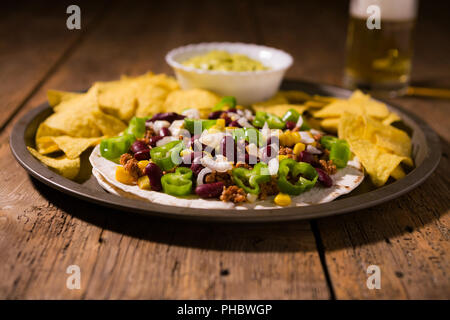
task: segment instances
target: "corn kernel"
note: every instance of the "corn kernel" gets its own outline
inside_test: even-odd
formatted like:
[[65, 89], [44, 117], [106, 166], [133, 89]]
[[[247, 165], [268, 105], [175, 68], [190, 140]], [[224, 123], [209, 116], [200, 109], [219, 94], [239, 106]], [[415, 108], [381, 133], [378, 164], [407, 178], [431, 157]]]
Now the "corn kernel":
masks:
[[215, 126], [219, 127], [223, 129], [225, 128], [225, 119], [217, 119], [216, 122]]
[[180, 156], [184, 157], [185, 156], [186, 156], [192, 152], [191, 149], [191, 148], [189, 149], [185, 149], [180, 152]]
[[238, 110], [242, 110], [245, 108], [241, 105], [237, 105], [236, 108]]
[[229, 126], [224, 129], [228, 130], [231, 130], [238, 129], [238, 127]]
[[125, 168], [121, 166], [117, 166], [116, 168], [115, 177], [117, 181], [129, 185], [134, 184], [134, 181], [132, 177], [129, 173], [129, 172], [124, 169]]
[[279, 193], [274, 199], [275, 204], [279, 205], [280, 206], [287, 206], [291, 204], [291, 199], [289, 195], [283, 193]]
[[140, 189], [149, 190], [150, 190], [150, 183], [149, 179], [147, 175], [144, 175], [138, 179], [138, 185]]
[[288, 158], [288, 156], [286, 155], [278, 155], [278, 160], [281, 161]]
[[296, 156], [299, 156], [301, 152], [305, 150], [306, 147], [305, 144], [298, 142], [300, 143], [296, 143], [294, 147], [293, 152]]
[[148, 165], [149, 161], [150, 160], [142, 160], [138, 162], [138, 167], [142, 170], [144, 170], [147, 165]]
[[288, 130], [281, 135], [280, 136], [280, 142], [282, 146], [288, 146], [288, 147], [292, 146], [301, 141], [301, 137], [299, 133], [300, 132], [295, 132]]

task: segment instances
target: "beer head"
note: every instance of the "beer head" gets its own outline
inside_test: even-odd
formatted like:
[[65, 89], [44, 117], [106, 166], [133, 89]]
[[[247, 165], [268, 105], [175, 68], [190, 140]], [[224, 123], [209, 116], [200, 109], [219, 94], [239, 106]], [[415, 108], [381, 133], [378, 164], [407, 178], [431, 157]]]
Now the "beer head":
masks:
[[418, 1], [416, 0], [352, 0], [350, 4], [350, 12], [351, 16], [359, 18], [364, 19], [368, 18], [370, 14], [367, 12], [367, 8], [372, 5], [376, 5], [380, 7], [381, 15], [382, 20], [398, 21], [411, 20], [415, 19], [417, 12], [417, 7]]

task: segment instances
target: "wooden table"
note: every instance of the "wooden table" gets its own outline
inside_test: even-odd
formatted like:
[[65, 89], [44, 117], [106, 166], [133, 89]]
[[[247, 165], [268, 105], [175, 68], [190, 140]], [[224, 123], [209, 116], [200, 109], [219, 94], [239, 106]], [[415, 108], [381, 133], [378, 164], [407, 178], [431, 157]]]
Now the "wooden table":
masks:
[[[441, 163], [435, 173], [419, 188], [395, 200], [373, 208], [331, 218], [291, 223], [243, 225], [194, 224], [154, 220], [92, 205], [54, 191], [29, 176], [12, 157], [7, 143], [12, 126], [24, 114], [46, 100], [46, 89], [79, 90], [89, 87], [93, 81], [117, 79], [121, 74], [140, 74], [150, 70], [157, 72], [171, 72], [164, 60], [165, 53], [175, 46], [204, 41], [240, 41], [266, 44], [284, 49], [295, 57], [295, 64], [288, 73], [287, 77], [340, 85], [343, 71], [347, 12], [347, 2], [322, 1], [320, 6], [313, 2], [218, 1], [186, 2], [179, 1], [151, 2], [111, 2], [91, 1], [79, 2], [82, 14], [82, 29], [70, 31], [66, 29], [66, 8], [70, 2], [47, 3], [28, 1], [3, 4], [0, 14], [0, 95], [2, 99], [0, 121], [0, 298], [15, 299], [276, 299], [450, 299], [449, 224], [449, 146], [450, 134], [449, 101], [414, 98], [400, 98], [392, 101], [425, 119], [441, 137], [443, 150]], [[422, 2], [416, 37], [413, 81], [424, 85], [450, 87], [450, 44], [448, 40], [450, 24], [444, 2]], [[81, 290], [66, 289], [66, 269], [70, 264], [81, 267]], [[369, 290], [366, 285], [368, 265], [378, 265], [381, 270], [381, 290]]]

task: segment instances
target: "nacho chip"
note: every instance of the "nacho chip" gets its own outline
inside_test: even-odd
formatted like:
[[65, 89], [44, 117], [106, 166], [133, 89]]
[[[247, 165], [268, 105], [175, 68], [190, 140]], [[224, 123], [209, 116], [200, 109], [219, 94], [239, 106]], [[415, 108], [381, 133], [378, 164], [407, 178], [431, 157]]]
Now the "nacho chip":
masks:
[[347, 100], [341, 99], [329, 104], [322, 109], [314, 113], [314, 116], [320, 118], [337, 117], [341, 116], [344, 112], [348, 112], [360, 115], [366, 114], [373, 117], [383, 119], [389, 115], [389, 111], [384, 103], [379, 102], [371, 99], [369, 95], [364, 94], [358, 90], [353, 93], [351, 97]]
[[401, 120], [401, 119], [396, 113], [390, 112], [388, 116], [384, 119], [383, 119], [382, 123], [385, 125], [389, 125], [393, 123]]
[[75, 159], [79, 157], [85, 150], [96, 145], [101, 141], [103, 137], [87, 138], [76, 138], [68, 136], [59, 136], [57, 137], [53, 137], [51, 138], [57, 147], [64, 152], [69, 159]]
[[[104, 113], [99, 110], [91, 111], [91, 114], [94, 120], [96, 125], [104, 136], [114, 136], [125, 130], [127, 127], [127, 125], [119, 119], [110, 115]], [[90, 137], [95, 137], [94, 135]]]
[[49, 105], [53, 107], [61, 103], [62, 102], [70, 100], [74, 98], [77, 98], [83, 95], [82, 93], [68, 92], [64, 91], [52, 90], [48, 90], [47, 93], [47, 97]]
[[391, 176], [397, 180], [398, 180], [406, 176], [406, 175], [401, 165], [399, 165], [391, 172]]
[[400, 130], [390, 126], [385, 126], [380, 122], [369, 117], [345, 112], [340, 119], [338, 127], [338, 134], [340, 138], [347, 140], [352, 151], [362, 163], [373, 183], [377, 186], [381, 186], [385, 184], [390, 175], [401, 177], [401, 172], [397, 168], [401, 162], [409, 165], [413, 165], [413, 161], [410, 157], [411, 147], [411, 142], [407, 134]]
[[100, 82], [95, 83], [94, 85], [98, 90], [98, 102], [100, 110], [108, 114], [125, 121], [129, 121], [133, 116], [138, 106], [138, 102], [136, 96], [136, 90], [130, 81], [118, 80], [120, 81]]
[[69, 179], [74, 179], [78, 174], [80, 170], [80, 158], [72, 159], [68, 159], [65, 155], [57, 158], [53, 158], [42, 155], [34, 149], [30, 147], [26, 147], [32, 155], [52, 170], [61, 175]]
[[268, 100], [260, 102], [258, 102], [253, 104], [252, 107], [256, 110], [255, 108], [272, 106], [276, 105], [289, 104], [289, 102], [287, 98], [285, 97], [283, 93], [279, 92], [277, 92], [273, 97]]
[[37, 138], [36, 139], [36, 143], [37, 151], [41, 154], [47, 154], [59, 151], [61, 150], [55, 142], [54, 143], [53, 137], [49, 136], [45, 136]]
[[320, 124], [321, 128], [327, 131], [334, 133], [336, 133], [338, 129], [338, 125], [340, 120], [340, 118], [327, 118], [322, 120], [321, 119]]
[[288, 103], [302, 103], [308, 100], [310, 100], [312, 99], [310, 95], [305, 92], [296, 90], [288, 90], [286, 91], [279, 91], [279, 94], [285, 98], [290, 102]]
[[200, 111], [201, 115], [208, 114], [212, 107], [216, 105], [220, 101], [220, 97], [213, 93], [209, 91], [201, 89], [190, 89], [188, 90], [180, 90], [172, 91], [168, 96], [164, 104], [164, 108], [165, 112], [174, 112], [181, 113], [183, 109], [194, 108]]

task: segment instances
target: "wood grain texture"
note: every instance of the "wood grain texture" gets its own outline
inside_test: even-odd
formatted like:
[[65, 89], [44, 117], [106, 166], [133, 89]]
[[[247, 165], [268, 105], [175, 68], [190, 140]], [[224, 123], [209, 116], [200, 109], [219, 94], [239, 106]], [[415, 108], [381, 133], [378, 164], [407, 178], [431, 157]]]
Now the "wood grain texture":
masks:
[[[140, 74], [147, 71], [171, 72], [164, 61], [164, 54], [175, 46], [202, 41], [238, 41], [262, 43], [281, 48], [294, 55], [296, 62], [287, 77], [340, 85], [343, 69], [347, 11], [346, 2], [329, 1], [318, 7], [313, 2], [265, 1], [196, 2], [196, 7], [185, 1], [161, 3], [143, 2], [113, 2], [101, 18], [95, 19], [85, 35], [63, 59], [42, 57], [45, 68], [33, 59], [23, 77], [9, 70], [8, 83], [0, 86], [1, 95], [6, 97], [5, 120], [23, 104], [18, 113], [0, 134], [0, 273], [0, 298], [134, 299], [158, 298], [293, 299], [435, 298], [448, 299], [450, 291], [449, 274], [449, 160], [450, 122], [448, 101], [411, 98], [400, 98], [392, 101], [424, 118], [441, 136], [443, 157], [436, 173], [422, 186], [400, 198], [380, 206], [351, 214], [308, 222], [245, 226], [177, 223], [150, 219], [92, 205], [61, 194], [30, 178], [9, 152], [8, 137], [13, 123], [26, 112], [44, 101], [46, 89], [79, 90], [87, 88], [93, 81], [114, 79], [123, 74]], [[418, 84], [450, 85], [446, 71], [450, 65], [449, 45], [444, 30], [450, 30], [444, 8], [423, 2], [425, 16], [420, 15], [416, 41], [417, 45], [413, 79]], [[365, 269], [372, 264], [380, 265], [382, 275], [382, 290], [367, 290]], [[67, 290], [66, 267], [75, 263], [81, 267], [81, 290]], [[29, 32], [23, 48], [35, 47], [45, 54], [49, 39], [38, 44], [44, 33]], [[23, 56], [2, 48], [11, 61], [25, 61], [30, 54]], [[54, 40], [65, 49], [73, 39], [60, 37]], [[327, 288], [325, 270], [329, 276], [331, 287]], [[46, 23], [61, 23], [56, 19], [48, 18]], [[320, 261], [319, 255], [323, 256], [325, 271]]]
[[66, 26], [66, 8], [72, 3], [68, 1], [53, 1], [50, 5], [42, 6], [42, 3], [31, 1], [10, 1], [2, 4], [2, 9], [0, 13], [0, 69], [0, 95], [2, 99], [0, 118], [0, 127], [3, 127], [16, 110], [23, 105], [35, 90], [71, 52], [81, 40], [86, 31], [91, 25], [92, 20], [101, 15], [105, 5], [105, 1], [79, 1], [78, 3], [82, 8], [82, 30], [75, 30], [69, 31]]
[[[391, 299], [429, 299], [433, 298], [448, 299], [450, 295], [449, 229], [450, 203], [448, 186], [450, 169], [448, 160], [450, 133], [449, 100], [429, 100], [409, 97], [393, 99], [392, 102], [415, 113], [426, 120], [442, 136], [443, 153], [439, 168], [425, 184], [407, 195], [383, 205], [344, 216], [321, 219], [316, 222], [323, 245], [326, 264], [332, 285], [332, 289], [337, 299], [364, 299], [368, 298]], [[347, 8], [344, 2], [327, 3], [322, 7], [312, 3], [306, 5], [295, 2], [283, 2], [282, 7], [272, 2], [264, 2], [262, 6], [257, 6], [258, 19], [262, 22], [264, 43], [284, 48], [294, 55], [296, 63], [287, 76], [340, 85], [344, 63], [344, 49], [346, 30]], [[450, 48], [444, 30], [449, 30], [448, 21], [442, 17], [446, 4], [440, 2], [424, 4], [428, 16], [420, 15], [416, 36], [416, 55], [412, 78], [415, 83], [421, 85], [450, 85], [447, 71], [450, 67]], [[366, 285], [368, 265], [380, 265], [382, 276], [382, 290], [369, 290]], [[429, 18], [433, 11], [438, 22]]]
[[[158, 221], [122, 213], [80, 202], [56, 192], [29, 178], [12, 159], [6, 144], [10, 126], [2, 134], [0, 140], [0, 168], [10, 164], [11, 170], [1, 170], [0, 189], [3, 196], [0, 231], [0, 261], [0, 296], [8, 298], [83, 298], [90, 299], [113, 298], [224, 298], [229, 299], [272, 298], [325, 299], [330, 297], [317, 250], [314, 236], [307, 222], [286, 224], [245, 226], [195, 225]], [[169, 7], [155, 9], [151, 3], [133, 11], [124, 3], [118, 3], [83, 43], [31, 99], [17, 117], [44, 100], [46, 88], [55, 88], [75, 90], [85, 88], [93, 81], [115, 78], [123, 73], [138, 74], [148, 70], [167, 71], [162, 57], [170, 48], [189, 42], [228, 40], [252, 42], [256, 34], [251, 23], [229, 28], [229, 17], [243, 15], [247, 7], [232, 3], [213, 4], [205, 0], [202, 11], [188, 9], [187, 2], [179, 10]], [[72, 291], [65, 289], [66, 269], [69, 264], [78, 264], [82, 272], [82, 289]], [[161, 33], [159, 28], [167, 28], [167, 32]]]

